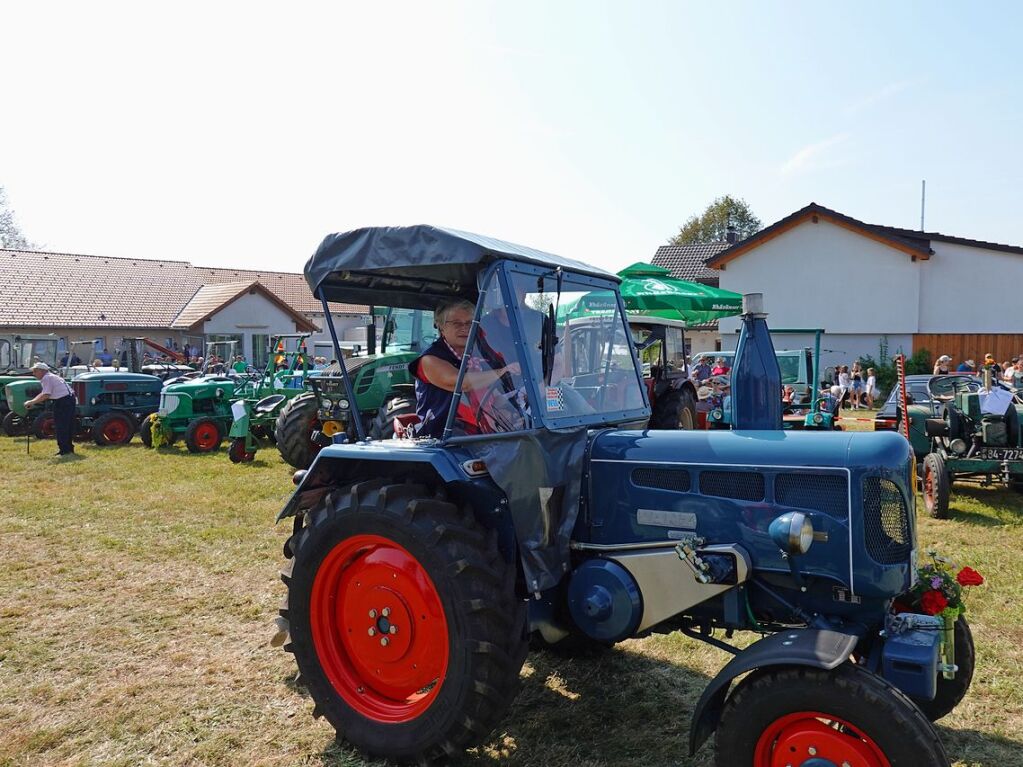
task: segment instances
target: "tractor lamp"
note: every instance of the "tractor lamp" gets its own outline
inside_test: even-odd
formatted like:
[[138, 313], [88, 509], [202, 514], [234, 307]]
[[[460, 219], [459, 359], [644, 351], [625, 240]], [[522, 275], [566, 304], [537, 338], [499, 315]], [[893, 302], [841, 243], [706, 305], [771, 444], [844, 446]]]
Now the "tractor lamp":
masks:
[[344, 410], [349, 409], [349, 401], [346, 399], [339, 399], [336, 404], [339, 409]]
[[333, 406], [333, 402], [328, 398], [321, 399], [321, 405], [324, 409], [329, 410]]
[[99, 400], [95, 397], [94, 397], [90, 399], [90, 404], [94, 406], [97, 405], [98, 401]]
[[296, 471], [293, 475], [292, 480], [294, 485], [298, 486], [302, 483], [308, 471], [305, 469], [301, 469]]
[[813, 415], [813, 421], [815, 425], [820, 425], [824, 422], [824, 417], [822, 413], [818, 412]]
[[723, 416], [723, 413], [721, 409], [713, 409], [710, 413], [711, 419], [716, 420], [722, 420]]
[[965, 455], [968, 449], [967, 443], [963, 440], [958, 438], [951, 441], [949, 447], [952, 452], [957, 455]]
[[769, 526], [768, 532], [773, 542], [784, 552], [790, 555], [806, 554], [815, 539], [813, 526], [810, 520], [802, 512], [787, 512], [774, 519]]

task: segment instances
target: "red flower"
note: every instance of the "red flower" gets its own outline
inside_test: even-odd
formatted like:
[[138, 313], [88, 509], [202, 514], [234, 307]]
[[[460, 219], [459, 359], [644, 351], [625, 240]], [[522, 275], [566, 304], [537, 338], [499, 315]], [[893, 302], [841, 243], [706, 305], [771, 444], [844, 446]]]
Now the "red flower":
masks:
[[956, 577], [957, 582], [962, 586], [978, 586], [984, 584], [984, 578], [975, 570], [967, 566], [963, 568]]
[[948, 605], [948, 599], [939, 591], [929, 590], [922, 595], [921, 602], [921, 608], [925, 614], [932, 615], [936, 615], [942, 612]]

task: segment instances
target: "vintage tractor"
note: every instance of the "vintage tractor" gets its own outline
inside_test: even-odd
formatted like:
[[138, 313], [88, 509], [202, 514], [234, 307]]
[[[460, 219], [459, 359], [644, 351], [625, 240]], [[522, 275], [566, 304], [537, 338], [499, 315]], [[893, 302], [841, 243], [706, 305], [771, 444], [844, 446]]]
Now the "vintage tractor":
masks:
[[346, 360], [347, 374], [352, 378], [354, 399], [349, 396], [338, 367], [330, 368], [305, 382], [309, 391], [293, 399], [283, 407], [277, 420], [276, 430], [277, 444], [283, 459], [296, 468], [308, 468], [321, 448], [340, 434], [353, 441], [358, 433], [351, 416], [355, 412], [360, 413], [363, 431], [379, 438], [391, 436], [395, 419], [415, 411], [413, 386], [408, 364], [437, 337], [432, 311], [402, 309], [387, 310], [380, 353]]
[[697, 428], [697, 388], [689, 378], [689, 371], [686, 363], [684, 329], [686, 324], [682, 321], [629, 315], [627, 319], [639, 356], [652, 412], [649, 424], [650, 429], [680, 429], [691, 430]]
[[[744, 315], [733, 388], [735, 423], [730, 431], [639, 430], [651, 413], [621, 300], [602, 322], [604, 337], [587, 355], [564, 355], [565, 323], [557, 323], [557, 303], [594, 289], [617, 291], [617, 277], [578, 262], [478, 235], [422, 226], [360, 230], [327, 237], [304, 269], [336, 340], [327, 302], [380, 303], [422, 310], [459, 297], [477, 306], [447, 412], [424, 414], [444, 420], [440, 438], [414, 438], [415, 417], [406, 417], [405, 439], [329, 444], [295, 478], [296, 490], [279, 515], [294, 527], [284, 546], [286, 593], [273, 640], [293, 654], [318, 716], [324, 716], [342, 737], [370, 754], [402, 761], [440, 760], [485, 740], [512, 702], [532, 634], [551, 644], [593, 642], [608, 645], [632, 637], [677, 630], [734, 654], [694, 707], [690, 740], [692, 753], [714, 734], [717, 765], [862, 765], [900, 767], [949, 764], [931, 721], [952, 711], [969, 686], [973, 646], [961, 617], [954, 649], [936, 617], [893, 611], [893, 602], [915, 583], [916, 549], [912, 460], [906, 440], [894, 434], [782, 431], [779, 372], [762, 312], [752, 299]], [[713, 634], [757, 631], [766, 636], [740, 650]], [[352, 378], [340, 367], [352, 401]]]
[[275, 429], [278, 417], [290, 401], [304, 393], [303, 385], [309, 372], [306, 340], [310, 334], [278, 334], [271, 338], [271, 354], [262, 376], [251, 388], [245, 391], [245, 396], [231, 403], [233, 419], [228, 436], [231, 440], [228, 454], [231, 461], [237, 463], [252, 462], [261, 443], [276, 443]]
[[58, 358], [59, 339], [52, 335], [48, 336], [17, 335], [0, 337], [0, 427], [7, 436], [19, 436], [31, 432], [32, 423], [23, 416], [12, 412], [6, 395], [6, 385], [17, 382], [36, 386], [35, 393], [39, 392], [38, 385], [28, 371], [32, 364], [41, 361], [56, 369]]
[[990, 380], [990, 373], [985, 373], [986, 381], [973, 376], [945, 375], [932, 377], [928, 382], [929, 403], [908, 406], [910, 422], [924, 420], [924, 436], [915, 429], [910, 430], [911, 443], [920, 461], [925, 509], [930, 516], [940, 519], [948, 518], [950, 493], [953, 482], [978, 483], [985, 486], [995, 484], [1023, 491], [1023, 437], [1020, 424], [1023, 420], [1023, 400], [1010, 389]]

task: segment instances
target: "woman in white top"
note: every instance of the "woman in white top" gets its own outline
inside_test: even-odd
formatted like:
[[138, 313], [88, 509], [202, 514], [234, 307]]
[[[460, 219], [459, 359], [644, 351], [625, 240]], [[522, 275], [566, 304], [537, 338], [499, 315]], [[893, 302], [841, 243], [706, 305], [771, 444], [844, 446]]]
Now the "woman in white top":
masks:
[[867, 408], [872, 410], [874, 407], [874, 393], [876, 389], [876, 377], [874, 368], [867, 368], [866, 373], [867, 375], [864, 394], [865, 396]]
[[838, 384], [842, 392], [841, 397], [843, 403], [850, 390], [850, 376], [848, 366], [840, 366], [838, 376]]

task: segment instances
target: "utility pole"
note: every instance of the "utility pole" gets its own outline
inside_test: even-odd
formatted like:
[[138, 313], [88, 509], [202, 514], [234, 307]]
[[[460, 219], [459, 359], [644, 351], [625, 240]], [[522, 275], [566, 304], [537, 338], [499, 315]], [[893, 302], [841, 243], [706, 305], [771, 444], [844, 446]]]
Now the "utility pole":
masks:
[[925, 231], [924, 221], [925, 219], [925, 209], [926, 187], [926, 180], [922, 180], [921, 203], [920, 228], [921, 231]]

